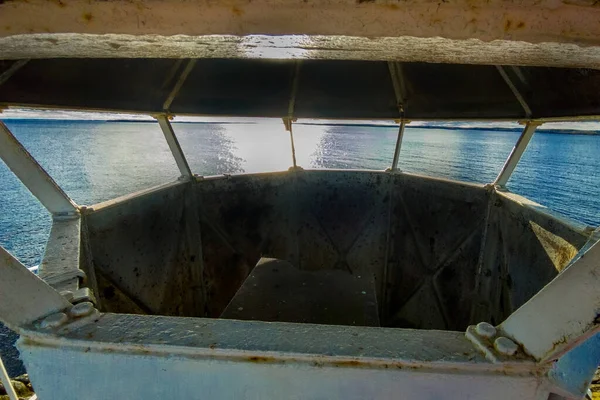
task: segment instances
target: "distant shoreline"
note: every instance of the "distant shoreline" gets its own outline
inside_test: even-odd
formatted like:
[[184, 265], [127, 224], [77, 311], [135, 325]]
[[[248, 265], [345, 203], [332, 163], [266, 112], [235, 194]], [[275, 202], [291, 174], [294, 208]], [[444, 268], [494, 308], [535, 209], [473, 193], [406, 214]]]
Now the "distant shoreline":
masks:
[[[106, 120], [82, 120], [60, 119], [38, 119], [12, 118], [3, 120], [4, 122], [15, 123], [54, 123], [58, 122], [79, 123], [153, 123], [156, 121], [148, 120], [134, 120], [128, 119]], [[510, 132], [521, 132], [523, 128], [493, 127], [486, 127], [476, 126], [472, 127], [440, 125], [420, 125], [418, 126], [408, 126], [412, 129], [429, 129], [483, 131]], [[347, 126], [358, 127], [381, 128], [398, 128], [397, 124], [349, 123], [331, 123], [309, 122], [300, 122], [296, 125], [315, 126]], [[551, 129], [537, 128], [536, 133], [560, 134], [581, 135], [600, 135], [600, 130], [559, 129]], [[261, 122], [243, 121], [174, 121], [173, 124], [199, 124], [203, 125], [216, 124], [227, 125], [256, 124]]]

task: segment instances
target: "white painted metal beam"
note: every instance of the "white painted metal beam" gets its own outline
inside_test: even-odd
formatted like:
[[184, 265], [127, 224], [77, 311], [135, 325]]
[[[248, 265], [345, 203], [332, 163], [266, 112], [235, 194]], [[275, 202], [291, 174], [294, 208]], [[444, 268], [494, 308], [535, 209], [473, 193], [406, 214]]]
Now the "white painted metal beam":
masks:
[[31, 272], [13, 256], [0, 246], [0, 320], [12, 329], [18, 331], [25, 324], [70, 306], [69, 302], [37, 276]]
[[540, 383], [544, 378], [534, 372], [536, 364], [528, 360], [514, 360], [503, 364], [488, 362], [460, 332], [394, 329], [232, 320], [113, 314], [103, 314], [82, 326], [72, 317], [56, 330], [36, 329], [26, 333], [18, 344], [39, 396], [67, 400], [85, 398], [89, 400], [119, 397], [124, 392], [135, 399], [196, 398], [199, 392], [212, 399], [239, 399], [250, 398], [273, 399], [287, 398], [306, 399], [341, 398], [350, 400], [369, 399], [397, 399], [400, 392], [405, 399], [480, 399], [497, 400], [511, 398], [534, 400], [548, 399], [548, 388]]
[[525, 351], [541, 362], [557, 359], [566, 352], [600, 331], [600, 243], [596, 243], [584, 254], [562, 272], [551, 282], [526, 303], [505, 320], [499, 327], [503, 333], [523, 345]]
[[193, 69], [197, 61], [194, 59], [190, 59], [187, 64], [170, 93], [163, 105], [163, 110], [169, 111], [171, 105], [174, 100], [178, 94], [185, 81]]
[[9, 400], [19, 400], [19, 399], [11, 383], [10, 379], [2, 361], [1, 356], [0, 358], [0, 381], [3, 385], [5, 390], [9, 398]]
[[175, 159], [177, 165], [180, 171], [182, 177], [189, 178], [193, 176], [188, 163], [183, 152], [179, 143], [176, 137], [167, 115], [159, 115], [154, 118], [156, 118], [161, 128], [170, 149]]
[[401, 120], [397, 139], [392, 163], [391, 170], [392, 172], [397, 171], [398, 171], [398, 166], [402, 143], [404, 134], [405, 126], [406, 123], [405, 120]]
[[518, 101], [523, 109], [526, 117], [529, 118], [532, 116], [532, 111], [519, 89], [509, 76], [502, 66], [496, 65], [497, 70], [504, 80], [507, 85], [510, 89], [515, 97]]
[[542, 123], [535, 121], [528, 121], [521, 135], [512, 150], [501, 171], [496, 179], [493, 183], [493, 185], [501, 188], [505, 187], [528, 145], [536, 129]]
[[38, 200], [47, 208], [49, 212], [56, 216], [77, 214], [79, 210], [77, 206], [17, 140], [3, 122], [0, 121], [0, 157], [13, 172]]

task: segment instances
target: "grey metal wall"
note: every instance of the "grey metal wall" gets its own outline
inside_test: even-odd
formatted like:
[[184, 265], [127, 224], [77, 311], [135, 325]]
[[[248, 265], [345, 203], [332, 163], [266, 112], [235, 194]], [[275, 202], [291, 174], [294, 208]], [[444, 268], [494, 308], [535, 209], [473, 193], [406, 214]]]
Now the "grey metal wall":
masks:
[[216, 177], [171, 186], [88, 212], [85, 218], [89, 248], [97, 277], [102, 308], [108, 311], [170, 315], [218, 317], [261, 257], [283, 258], [302, 270], [339, 269], [354, 274], [372, 274], [375, 280], [382, 326], [464, 330], [471, 320], [498, 322], [549, 282], [585, 242], [587, 236], [563, 222], [496, 192], [491, 188], [405, 174], [393, 174], [376, 171], [328, 171], [324, 170]]

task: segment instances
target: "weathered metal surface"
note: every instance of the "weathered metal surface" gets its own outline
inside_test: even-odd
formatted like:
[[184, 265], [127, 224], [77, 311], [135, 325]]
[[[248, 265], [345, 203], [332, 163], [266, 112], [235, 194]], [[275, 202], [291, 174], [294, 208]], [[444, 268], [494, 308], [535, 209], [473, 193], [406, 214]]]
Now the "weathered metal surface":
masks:
[[[527, 103], [532, 112], [529, 116], [493, 65], [480, 65], [425, 63], [402, 63], [402, 72], [406, 93], [400, 110], [394, 83], [387, 62], [343, 60], [306, 60], [302, 62], [301, 76], [295, 81], [296, 60], [198, 59], [169, 106], [169, 112], [178, 115], [205, 115], [289, 118], [290, 97], [295, 93], [293, 118], [392, 119], [429, 120], [452, 119], [506, 120], [552, 118], [599, 117], [600, 109], [597, 93], [600, 88], [600, 70], [530, 67], [521, 67], [519, 75], [527, 81]], [[160, 114], [172, 89], [174, 77], [182, 67], [179, 59], [70, 59], [32, 59], [1, 86], [0, 106], [52, 107]]]
[[[598, 66], [600, 29], [597, 24], [600, 13], [594, 1], [569, 1], [493, 0], [481, 5], [464, 0], [444, 1], [418, 0], [402, 3], [387, 1], [326, 0], [315, 3], [301, 1], [262, 0], [249, 3], [241, 0], [224, 3], [175, 0], [156, 2], [147, 0], [131, 3], [126, 1], [90, 2], [83, 0], [64, 0], [50, 5], [42, 0], [28, 1], [8, 1], [0, 5], [0, 33], [4, 57], [61, 57], [77, 55], [84, 57], [188, 57], [192, 55], [208, 57], [332, 57], [421, 61], [480, 62], [496, 64], [521, 63]], [[277, 40], [278, 35], [285, 35], [282, 41]], [[256, 38], [253, 34], [269, 36]], [[212, 35], [238, 35], [233, 37]]]
[[551, 369], [548, 374], [551, 382], [567, 397], [584, 398], [600, 362], [600, 333], [591, 337], [586, 341], [560, 358], [557, 362], [553, 363]]
[[530, 298], [557, 274], [587, 240], [587, 236], [559, 220], [510, 200], [517, 197], [508, 193], [490, 193], [490, 188], [406, 174], [392, 174], [375, 171], [310, 171], [297, 170], [283, 173], [212, 177], [168, 187], [99, 207], [87, 217], [92, 255], [101, 284], [100, 297], [113, 296], [114, 301], [106, 310], [182, 315], [203, 315], [219, 317], [261, 257], [273, 257], [288, 261], [297, 268], [308, 271], [337, 270], [374, 279], [382, 326], [463, 330], [471, 323], [486, 321], [498, 323]]
[[489, 215], [485, 221], [487, 225], [485, 239], [477, 269], [477, 288], [472, 307], [472, 315], [471, 322], [487, 321], [497, 325], [533, 296], [545, 285], [553, 279], [571, 260], [588, 239], [588, 234], [580, 227], [549, 214], [545, 208], [522, 197], [508, 192], [495, 192], [491, 198]]
[[386, 283], [389, 289], [387, 299], [387, 326], [419, 328], [464, 330], [468, 324], [468, 307], [470, 307], [476, 262], [480, 249], [483, 214], [487, 203], [487, 195], [482, 186], [465, 184], [406, 174], [396, 175], [393, 189], [394, 203], [390, 228], [390, 245], [387, 268], [388, 276]]
[[94, 265], [97, 271], [100, 297], [106, 310], [112, 310], [111, 300], [118, 291], [135, 300], [137, 305], [154, 313], [166, 315], [202, 315], [204, 305], [196, 300], [193, 289], [202, 283], [192, 278], [197, 275], [191, 269], [196, 267], [197, 248], [190, 248], [186, 238], [186, 223], [198, 223], [192, 219], [189, 219], [185, 200], [189, 187], [189, 183], [171, 185], [136, 196], [126, 198], [116, 203], [98, 207], [93, 211], [88, 211], [85, 217]]
[[[210, 398], [288, 398], [311, 399], [329, 397], [356, 399], [373, 398], [397, 398], [399, 393], [406, 399], [439, 398], [471, 398], [504, 399], [508, 395], [524, 399], [547, 399], [548, 392], [532, 363], [519, 361], [501, 365], [487, 362], [460, 332], [426, 331], [245, 321], [104, 314], [85, 324], [71, 328], [67, 324], [55, 334], [46, 330], [44, 334], [30, 330], [18, 344], [40, 398], [56, 397], [67, 400], [85, 397], [89, 399], [112, 398], [126, 392], [131, 399], [183, 398], [196, 396], [199, 390]], [[155, 385], [134, 384], [139, 376]]]
[[55, 220], [53, 222], [50, 234], [42, 261], [39, 267], [39, 277], [45, 281], [58, 291], [69, 291], [74, 292], [79, 289], [79, 284], [84, 281], [85, 276], [84, 272], [80, 268], [81, 238], [81, 219], [77, 216], [76, 218]]
[[22, 325], [68, 307], [71, 304], [52, 288], [31, 272], [0, 245], [0, 320], [13, 330], [19, 330]]
[[596, 243], [579, 259], [563, 271], [531, 299], [512, 314], [500, 325], [500, 329], [519, 343], [523, 345], [526, 351], [540, 361], [549, 361], [558, 358], [566, 352], [595, 334], [600, 332], [600, 293], [598, 289], [600, 285], [600, 243]]
[[77, 206], [51, 178], [11, 133], [4, 123], [0, 121], [0, 157], [12, 171], [38, 200], [47, 208], [49, 212], [55, 215], [68, 215], [78, 213]]
[[262, 257], [219, 318], [246, 320], [309, 323], [335, 325], [364, 326], [379, 326], [378, 308], [374, 282], [369, 274], [359, 275], [339, 270], [302, 271], [285, 261]]

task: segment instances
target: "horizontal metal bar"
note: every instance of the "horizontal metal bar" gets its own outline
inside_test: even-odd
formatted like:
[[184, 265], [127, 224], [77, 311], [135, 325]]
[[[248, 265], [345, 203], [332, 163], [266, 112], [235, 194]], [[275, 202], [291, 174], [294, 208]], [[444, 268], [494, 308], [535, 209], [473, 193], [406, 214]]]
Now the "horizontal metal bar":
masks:
[[512, 150], [496, 180], [492, 183], [496, 186], [505, 187], [528, 145], [537, 127], [540, 123], [528, 121], [521, 135]]
[[182, 176], [188, 178], [193, 175], [190, 168], [185, 156], [173, 130], [172, 126], [169, 121], [168, 117], [165, 115], [157, 115], [156, 118], [159, 124], [164, 135], [168, 145], [171, 151]]
[[552, 281], [526, 303], [507, 318], [499, 327], [502, 332], [524, 346], [525, 351], [541, 362], [549, 361], [560, 358], [563, 354], [600, 331], [600, 243], [596, 242], [587, 252], [565, 269]]
[[57, 311], [64, 309], [70, 305], [61, 295], [37, 276], [31, 272], [4, 248], [0, 246], [0, 320], [14, 330], [19, 331], [23, 325]]
[[[110, 109], [87, 107], [76, 107], [54, 106], [24, 103], [12, 103], [0, 102], [0, 108], [8, 109], [13, 108], [18, 109], [47, 110], [79, 111], [105, 113], [108, 112], [118, 114], [142, 115], [145, 116], [153, 115], [163, 111], [150, 110]], [[410, 118], [410, 120], [415, 122], [444, 121], [471, 122], [519, 122], [524, 120], [524, 118], [494, 117], [483, 118], [463, 117], [459, 118], [447, 117], [422, 117], [418, 118]], [[576, 116], [539, 117], [537, 118], [525, 119], [533, 122], [565, 122], [590, 121], [595, 122], [600, 121], [600, 114]], [[312, 117], [310, 118], [315, 120], [336, 121], [391, 121], [397, 119], [392, 117], [388, 118], [367, 117], [362, 118]], [[239, 118], [240, 115], [192, 113], [180, 112], [172, 115], [191, 117], [210, 117], [233, 118]], [[268, 118], [280, 119], [288, 117], [284, 114], [264, 116]], [[251, 118], [260, 118], [258, 117], [248, 117]]]
[[146, 189], [135, 192], [109, 200], [86, 207], [84, 211], [85, 214], [89, 214], [102, 211], [124, 203], [126, 203], [151, 194], [167, 190], [187, 183], [183, 181], [177, 180], [175, 181], [159, 185]]
[[78, 207], [56, 183], [12, 134], [5, 124], [0, 121], [0, 157], [13, 172], [38, 200], [54, 215], [73, 214], [78, 213]]

